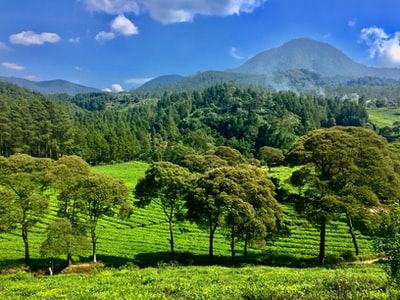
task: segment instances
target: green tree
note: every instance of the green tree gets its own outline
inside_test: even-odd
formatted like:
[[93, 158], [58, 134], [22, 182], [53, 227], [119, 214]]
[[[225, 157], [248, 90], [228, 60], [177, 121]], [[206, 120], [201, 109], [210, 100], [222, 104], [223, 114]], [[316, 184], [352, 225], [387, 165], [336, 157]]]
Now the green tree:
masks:
[[[58, 215], [61, 220], [67, 219], [68, 223], [67, 226], [71, 226], [71, 231], [65, 232], [61, 231], [59, 235], [77, 235], [73, 237], [67, 237], [72, 241], [86, 239], [85, 233], [86, 229], [80, 206], [82, 203], [79, 198], [79, 188], [84, 179], [91, 174], [90, 166], [80, 157], [72, 155], [73, 156], [64, 156], [57, 160], [50, 173], [52, 177], [52, 185], [57, 192], [58, 208]], [[68, 247], [68, 245], [61, 244], [59, 245], [63, 248], [58, 251], [66, 251], [68, 264], [72, 264], [72, 256], [74, 247]], [[48, 243], [54, 240], [53, 236], [57, 234], [56, 229], [62, 227], [58, 224], [62, 221], [58, 221], [53, 227], [48, 230], [49, 239]], [[55, 251], [55, 247], [59, 244], [55, 243], [50, 245], [52, 253]]]
[[382, 211], [382, 220], [379, 228], [376, 233], [375, 246], [376, 250], [383, 255], [387, 259], [387, 263], [383, 265], [390, 279], [392, 279], [396, 284], [400, 284], [400, 211], [399, 204], [397, 203], [390, 208], [391, 209], [386, 211]]
[[299, 195], [290, 195], [294, 201], [296, 209], [320, 229], [320, 246], [319, 261], [324, 262], [325, 248], [326, 226], [331, 220], [337, 219], [343, 214], [347, 216], [349, 230], [358, 256], [358, 247], [351, 220], [356, 218], [365, 223], [371, 218], [372, 209], [384, 203], [388, 203], [400, 195], [400, 182], [393, 157], [384, 138], [380, 137], [374, 132], [368, 129], [353, 127], [336, 127], [328, 129], [321, 129], [312, 131], [298, 139], [291, 148], [286, 157], [290, 165], [302, 165], [301, 169], [293, 173], [291, 180], [293, 184], [299, 187]]
[[284, 163], [285, 158], [281, 150], [276, 148], [267, 146], [264, 146], [259, 148], [258, 153], [258, 159], [265, 165], [267, 165], [269, 170], [271, 170], [271, 167], [274, 166], [279, 165]]
[[213, 243], [215, 232], [218, 227], [223, 227], [228, 234], [231, 242], [231, 247], [232, 259], [235, 260], [235, 248], [236, 242], [241, 236], [245, 241], [245, 253], [247, 249], [247, 243], [249, 240], [264, 239], [268, 230], [274, 230], [279, 219], [280, 219], [281, 209], [274, 197], [274, 186], [268, 178], [266, 173], [256, 167], [248, 165], [237, 165], [236, 167], [229, 166], [212, 169], [201, 176], [196, 182], [195, 187], [189, 195], [187, 203], [188, 211], [188, 218], [200, 226], [209, 230], [209, 259], [212, 264], [213, 258]]
[[48, 226], [47, 233], [47, 239], [42, 243], [40, 251], [41, 255], [49, 257], [56, 257], [62, 254], [67, 254], [67, 259], [68, 265], [72, 265], [72, 253], [75, 255], [84, 255], [90, 248], [90, 243], [84, 233], [80, 232], [76, 232], [76, 229], [73, 225], [68, 218], [57, 218]]
[[172, 261], [175, 261], [174, 245], [173, 222], [183, 220], [185, 204], [185, 197], [191, 186], [193, 175], [185, 168], [169, 162], [157, 162], [150, 165], [146, 172], [145, 177], [139, 179], [134, 191], [135, 198], [139, 200], [135, 204], [139, 207], [143, 207], [153, 202], [160, 206], [166, 217], [169, 225], [171, 257]]
[[118, 211], [118, 215], [122, 218], [126, 218], [129, 217], [132, 211], [131, 204], [127, 201], [129, 190], [126, 186], [123, 181], [103, 174], [92, 173], [82, 179], [78, 189], [78, 196], [79, 202], [77, 205], [81, 214], [86, 216], [87, 223], [90, 231], [92, 246], [92, 252], [93, 262], [97, 262], [97, 241], [96, 228], [99, 220], [105, 216], [114, 216]]
[[25, 250], [25, 262], [28, 267], [30, 264], [29, 239], [29, 232], [35, 225], [48, 211], [49, 201], [49, 197], [46, 191], [50, 183], [49, 179], [46, 175], [53, 162], [51, 159], [39, 158], [34, 158], [25, 154], [15, 154], [8, 158], [0, 157], [0, 183], [3, 187], [0, 197], [2, 197], [0, 203], [7, 203], [4, 209], [11, 212], [9, 218], [3, 215], [2, 219], [6, 222], [4, 226], [10, 228], [14, 226], [16, 221], [21, 227], [21, 235], [23, 239]]

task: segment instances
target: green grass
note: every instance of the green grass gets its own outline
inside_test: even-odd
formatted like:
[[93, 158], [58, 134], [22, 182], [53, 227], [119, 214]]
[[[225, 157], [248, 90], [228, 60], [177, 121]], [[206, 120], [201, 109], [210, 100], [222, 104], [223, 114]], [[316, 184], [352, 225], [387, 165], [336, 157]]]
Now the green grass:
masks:
[[229, 300], [242, 299], [368, 299], [396, 299], [396, 290], [387, 288], [387, 280], [381, 268], [375, 265], [360, 265], [333, 269], [317, 268], [298, 269], [294, 268], [280, 268], [247, 266], [236, 268], [230, 268], [218, 266], [207, 267], [199, 266], [182, 267], [178, 266], [159, 266], [155, 268], [140, 269], [134, 266], [112, 269], [107, 268], [96, 272], [90, 275], [74, 274], [53, 276], [41, 276], [35, 277], [31, 274], [21, 273], [1, 276], [0, 291], [0, 298], [5, 300], [32, 299], [225, 299]]
[[379, 128], [381, 128], [387, 126], [392, 127], [394, 122], [399, 121], [400, 121], [400, 108], [370, 108], [368, 109], [367, 109], [369, 120]]

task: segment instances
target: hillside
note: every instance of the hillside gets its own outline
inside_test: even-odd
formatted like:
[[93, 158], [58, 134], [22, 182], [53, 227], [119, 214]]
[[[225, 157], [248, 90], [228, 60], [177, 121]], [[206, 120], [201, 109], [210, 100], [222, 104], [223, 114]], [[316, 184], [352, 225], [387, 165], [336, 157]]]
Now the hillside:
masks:
[[224, 71], [213, 71], [199, 72], [191, 76], [184, 77], [175, 75], [160, 76], [148, 82], [136, 90], [141, 92], [184, 91], [193, 90], [231, 81], [235, 81], [242, 86], [254, 86], [279, 90], [289, 90], [297, 92], [325, 93], [326, 87], [336, 87], [337, 85], [354, 87], [356, 82], [360, 86], [374, 85], [376, 81], [380, 81], [380, 86], [388, 86], [399, 85], [400, 69], [374, 68], [355, 62], [344, 53], [331, 45], [310, 39], [302, 38], [290, 41], [279, 47], [264, 51], [256, 55], [237, 68]]
[[51, 94], [62, 94], [64, 93], [72, 96], [80, 93], [94, 92], [99, 91], [98, 89], [75, 84], [65, 80], [36, 81], [33, 81], [21, 78], [13, 77], [6, 77], [0, 76], [0, 81], [5, 82], [12, 83], [17, 85], [39, 93], [50, 95]]
[[317, 73], [328, 78], [338, 76], [350, 78], [372, 76], [400, 79], [400, 69], [395, 69], [373, 68], [357, 63], [352, 60], [340, 50], [328, 44], [310, 39], [302, 38], [290, 41], [279, 47], [262, 52], [250, 59], [238, 68], [231, 70], [233, 72], [255, 74], [272, 74], [276, 72], [288, 70], [298, 70], [303, 69]]

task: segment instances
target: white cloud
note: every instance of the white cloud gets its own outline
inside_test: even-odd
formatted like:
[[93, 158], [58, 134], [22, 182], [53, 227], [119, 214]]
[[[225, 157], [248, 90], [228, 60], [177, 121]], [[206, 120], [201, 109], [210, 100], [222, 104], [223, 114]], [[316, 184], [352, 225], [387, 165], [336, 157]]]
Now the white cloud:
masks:
[[95, 38], [96, 40], [101, 41], [110, 40], [115, 38], [119, 35], [121, 34], [127, 36], [134, 35], [138, 34], [138, 28], [128, 19], [123, 15], [120, 15], [115, 18], [111, 24], [111, 31], [105, 32], [107, 31], [102, 31], [97, 34]]
[[126, 13], [133, 13], [137, 15], [148, 12], [152, 18], [162, 23], [171, 23], [192, 21], [195, 15], [226, 16], [243, 13], [249, 13], [268, 0], [198, 0], [194, 1], [184, 0], [100, 0], [83, 0], [86, 6], [89, 11], [98, 11], [110, 14], [120, 15]]
[[391, 35], [386, 33], [382, 28], [374, 27], [366, 28], [361, 30], [361, 40], [366, 43], [369, 48], [370, 56], [371, 59], [377, 58], [381, 65], [385, 67], [400, 67], [400, 32], [396, 32]]
[[11, 48], [6, 45], [5, 43], [1, 42], [0, 43], [0, 49], [6, 50], [10, 50]]
[[4, 61], [1, 65], [6, 68], [14, 70], [20, 71], [25, 69], [25, 67], [14, 63], [5, 62]]
[[239, 55], [237, 52], [237, 49], [234, 47], [233, 46], [230, 50], [230, 56], [231, 56], [236, 59], [240, 60], [244, 59], [244, 57]]
[[116, 36], [115, 37], [115, 33], [111, 32], [108, 32], [102, 31], [98, 33], [95, 38], [97, 41], [101, 41], [114, 39]]
[[355, 18], [348, 21], [348, 26], [352, 28], [356, 25], [357, 21], [357, 19]]
[[60, 36], [55, 33], [50, 33], [46, 32], [38, 34], [34, 32], [30, 31], [24, 31], [16, 34], [12, 34], [9, 38], [10, 42], [14, 44], [20, 44], [28, 46], [31, 45], [42, 45], [45, 43], [55, 43], [60, 41], [61, 40]]
[[89, 11], [100, 11], [105, 12], [109, 14], [113, 14], [132, 13], [139, 14], [140, 9], [138, 1], [124, 0], [84, 0], [86, 6]]
[[122, 34], [128, 36], [138, 34], [138, 28], [128, 19], [123, 15], [118, 15], [120, 16], [116, 17], [112, 23], [111, 28], [113, 32], [121, 33]]
[[77, 38], [70, 38], [68, 41], [71, 43], [75, 44], [79, 44], [80, 42], [80, 37], [75, 37]]
[[130, 84], [140, 85], [145, 83], [153, 79], [153, 78], [148, 77], [150, 78], [132, 78], [125, 80], [125, 83]]
[[102, 91], [105, 92], [110, 93], [113, 91], [109, 88], [103, 88]]
[[112, 84], [112, 88], [114, 92], [119, 93], [119, 92], [123, 92], [124, 90], [120, 84]]

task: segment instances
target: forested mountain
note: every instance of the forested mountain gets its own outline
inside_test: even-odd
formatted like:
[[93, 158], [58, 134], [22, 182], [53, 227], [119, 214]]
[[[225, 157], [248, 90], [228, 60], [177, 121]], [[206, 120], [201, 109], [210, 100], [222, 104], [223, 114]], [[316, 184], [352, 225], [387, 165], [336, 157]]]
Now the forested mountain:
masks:
[[168, 92], [157, 98], [140, 98], [132, 93], [113, 95], [102, 93], [82, 94], [68, 98], [52, 98], [4, 83], [0, 83], [0, 102], [1, 108], [0, 125], [2, 129], [0, 154], [7, 156], [17, 152], [29, 153], [34, 156], [57, 157], [64, 154], [77, 154], [93, 164], [133, 160], [168, 160], [173, 161], [189, 153], [202, 153], [216, 146], [226, 145], [238, 150], [247, 157], [254, 157], [260, 147], [265, 146], [287, 149], [297, 137], [313, 129], [338, 125], [366, 126], [368, 122], [367, 114], [363, 106], [352, 100], [337, 100], [315, 95], [298, 95], [292, 92], [276, 92], [268, 90], [241, 87], [235, 83], [217, 85], [197, 91], [176, 93]]
[[76, 84], [63, 80], [38, 81], [33, 81], [21, 78], [11, 77], [4, 77], [0, 76], [0, 82], [7, 82], [15, 84], [21, 87], [23, 87], [33, 91], [39, 92], [43, 94], [58, 94], [65, 93], [69, 95], [75, 95], [79, 93], [92, 92], [99, 91], [98, 89], [84, 86]]
[[[233, 80], [244, 86], [252, 86], [273, 89], [278, 91], [283, 90], [289, 90], [299, 93], [324, 93], [328, 92], [330, 97], [335, 95], [330, 92], [331, 88], [351, 86], [375, 86], [378, 81], [380, 86], [400, 86], [400, 69], [378, 68], [369, 67], [355, 62], [338, 49], [328, 44], [309, 39], [303, 38], [290, 41], [279, 47], [262, 52], [256, 55], [237, 68], [225, 71], [212, 71], [200, 72], [191, 76], [184, 77], [172, 76], [163, 76], [155, 78], [137, 89], [138, 92], [146, 92], [152, 94], [165, 90], [177, 92], [182, 91], [190, 91], [211, 86], [217, 84], [226, 83]], [[173, 79], [166, 82], [165, 78]]]
[[309, 39], [303, 38], [290, 41], [279, 47], [262, 52], [247, 61], [239, 67], [230, 71], [241, 73], [260, 74], [274, 74], [272, 73], [288, 70], [298, 70], [302, 69], [317, 73], [325, 77], [332, 78], [338, 76], [348, 78], [354, 78], [370, 76], [382, 77], [396, 79], [400, 79], [400, 69], [376, 68], [366, 66], [355, 62], [338, 49], [328, 44]]

